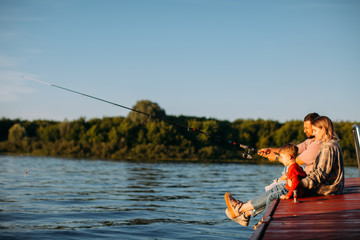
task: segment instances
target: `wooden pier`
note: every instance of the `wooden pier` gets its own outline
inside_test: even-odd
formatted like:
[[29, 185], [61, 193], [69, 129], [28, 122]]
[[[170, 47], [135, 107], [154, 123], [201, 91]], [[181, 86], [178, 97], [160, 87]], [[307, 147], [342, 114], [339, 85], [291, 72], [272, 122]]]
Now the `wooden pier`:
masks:
[[250, 239], [294, 239], [360, 239], [360, 178], [346, 178], [344, 194], [340, 195], [299, 198], [298, 203], [294, 203], [293, 199], [285, 200], [274, 200], [266, 213], [264, 217], [264, 223], [260, 225], [258, 229], [254, 232]]

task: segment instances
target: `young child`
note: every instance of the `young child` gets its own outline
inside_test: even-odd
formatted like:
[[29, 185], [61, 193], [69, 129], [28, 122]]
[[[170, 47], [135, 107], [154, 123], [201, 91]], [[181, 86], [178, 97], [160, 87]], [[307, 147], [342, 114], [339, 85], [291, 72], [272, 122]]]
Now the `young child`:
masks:
[[287, 179], [287, 183], [285, 186], [285, 191], [287, 190], [288, 191], [286, 195], [284, 195], [280, 196], [280, 199], [288, 199], [292, 197], [293, 195], [294, 190], [297, 190], [300, 181], [307, 176], [305, 172], [296, 162], [296, 158], [298, 150], [297, 146], [291, 144], [287, 144], [280, 149], [279, 156], [279, 161], [283, 163], [285, 165], [283, 166], [288, 166], [288, 169], [286, 175]]
[[306, 173], [304, 171], [296, 162], [296, 158], [298, 151], [297, 146], [291, 144], [287, 144], [280, 148], [278, 160], [286, 166], [288, 166], [288, 170], [286, 174], [288, 180], [282, 184], [278, 184], [276, 185], [268, 191], [259, 196], [256, 197], [243, 204], [241, 201], [237, 200], [229, 193], [225, 193], [225, 199], [227, 206], [226, 213], [229, 218], [234, 221], [244, 226], [248, 226], [249, 221], [251, 215], [256, 216], [265, 209], [266, 210], [274, 199], [288, 199], [292, 197], [294, 190], [297, 190], [298, 185], [302, 178], [306, 177]]

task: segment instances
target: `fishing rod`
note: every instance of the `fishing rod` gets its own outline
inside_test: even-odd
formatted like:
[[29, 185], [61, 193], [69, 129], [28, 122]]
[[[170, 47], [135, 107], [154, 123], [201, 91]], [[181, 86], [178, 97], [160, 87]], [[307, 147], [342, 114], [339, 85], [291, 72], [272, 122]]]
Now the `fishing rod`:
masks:
[[53, 87], [70, 92], [90, 98], [103, 102], [132, 111], [146, 116], [150, 119], [152, 118], [156, 118], [163, 121], [175, 126], [185, 129], [192, 132], [205, 135], [225, 142], [234, 146], [238, 146], [246, 151], [240, 155], [244, 158], [252, 159], [251, 153], [252, 154], [257, 151], [255, 149], [245, 145], [236, 143], [235, 141], [229, 140], [220, 136], [211, 134], [192, 127], [183, 125], [173, 121], [157, 116], [132, 108], [116, 103], [103, 99], [87, 94], [67, 88], [57, 85], [36, 79], [26, 76], [22, 76], [22, 78], [30, 80], [46, 85]]

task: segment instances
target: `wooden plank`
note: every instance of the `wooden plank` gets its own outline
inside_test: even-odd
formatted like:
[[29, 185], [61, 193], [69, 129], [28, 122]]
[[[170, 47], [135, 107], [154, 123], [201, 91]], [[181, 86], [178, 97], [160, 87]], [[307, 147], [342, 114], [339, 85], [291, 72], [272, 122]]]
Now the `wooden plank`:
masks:
[[294, 203], [292, 199], [278, 201], [279, 203], [275, 205], [273, 209], [269, 208], [266, 214], [269, 220], [263, 226], [258, 228], [251, 237], [251, 239], [303, 239], [360, 239], [360, 178], [350, 178], [345, 180], [345, 190], [343, 195], [327, 196], [300, 198], [298, 203]]

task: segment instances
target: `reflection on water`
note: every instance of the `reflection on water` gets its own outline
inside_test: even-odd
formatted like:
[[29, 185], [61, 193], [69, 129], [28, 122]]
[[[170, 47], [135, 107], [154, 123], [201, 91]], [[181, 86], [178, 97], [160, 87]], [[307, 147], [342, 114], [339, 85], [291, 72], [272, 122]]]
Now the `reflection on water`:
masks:
[[[215, 239], [248, 239], [253, 232], [251, 227], [245, 228], [227, 219], [224, 213], [225, 205], [223, 198], [224, 192], [229, 191], [242, 200], [247, 200], [256, 194], [263, 192], [263, 187], [281, 174], [282, 166], [231, 164], [156, 164], [45, 158], [0, 156], [0, 239], [37, 239], [41, 238], [52, 239]], [[347, 177], [358, 177], [357, 168], [346, 168]], [[251, 220], [251, 226], [260, 219], [256, 218]], [[28, 175], [23, 177], [27, 168], [29, 168]]]

